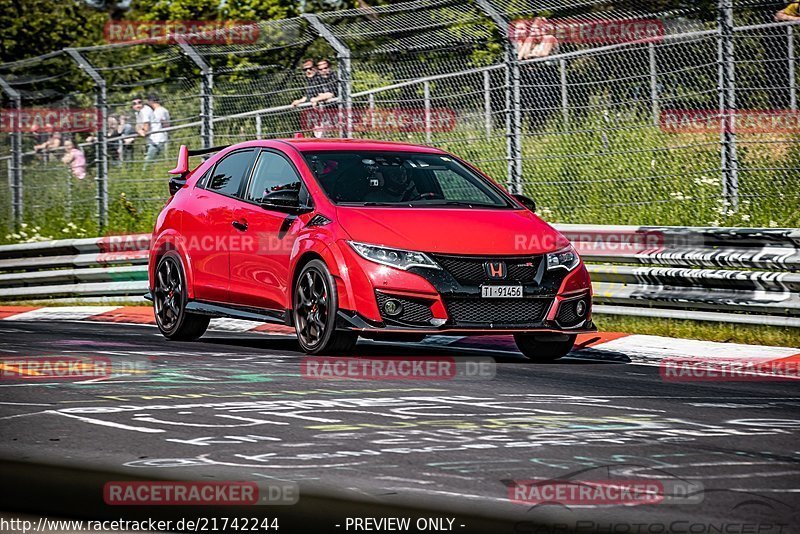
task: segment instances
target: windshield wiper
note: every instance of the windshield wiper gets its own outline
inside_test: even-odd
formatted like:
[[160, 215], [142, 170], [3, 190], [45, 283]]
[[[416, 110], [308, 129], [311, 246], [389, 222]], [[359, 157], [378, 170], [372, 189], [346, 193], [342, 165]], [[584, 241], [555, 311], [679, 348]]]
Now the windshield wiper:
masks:
[[339, 205], [350, 206], [377, 206], [400, 207], [414, 207], [409, 201], [403, 202], [381, 202], [369, 201], [367, 202], [340, 202]]
[[501, 208], [507, 206], [499, 206], [495, 204], [491, 204], [471, 202], [464, 201], [446, 200], [423, 200], [421, 201], [413, 201], [429, 206], [449, 205], [454, 206], [478, 207], [482, 207]]

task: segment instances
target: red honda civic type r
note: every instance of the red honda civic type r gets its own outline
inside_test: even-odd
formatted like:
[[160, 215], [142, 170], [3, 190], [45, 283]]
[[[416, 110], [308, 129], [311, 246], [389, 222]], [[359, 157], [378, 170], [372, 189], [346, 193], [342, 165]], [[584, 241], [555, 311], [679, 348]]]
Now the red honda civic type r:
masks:
[[[182, 146], [170, 186], [172, 196], [156, 220], [149, 261], [149, 286], [159, 330], [170, 340], [193, 340], [205, 333], [211, 317], [230, 317], [294, 325], [300, 346], [307, 353], [344, 353], [353, 349], [359, 336], [378, 340], [419, 341], [427, 335], [512, 334], [521, 352], [532, 360], [551, 361], [571, 351], [577, 333], [597, 331], [591, 320], [591, 283], [585, 266], [567, 239], [535, 215], [533, 200], [509, 194], [470, 164], [439, 149], [416, 145], [360, 140], [300, 139], [249, 141], [227, 147], [190, 152]], [[213, 153], [212, 157], [190, 171], [188, 156]]]

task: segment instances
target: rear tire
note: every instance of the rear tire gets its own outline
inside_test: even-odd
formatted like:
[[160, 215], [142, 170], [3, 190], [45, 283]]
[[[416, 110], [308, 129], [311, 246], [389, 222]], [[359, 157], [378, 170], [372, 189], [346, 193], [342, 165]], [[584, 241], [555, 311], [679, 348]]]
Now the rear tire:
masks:
[[551, 334], [515, 334], [514, 337], [517, 346], [524, 356], [533, 362], [540, 363], [544, 363], [556, 361], [566, 355], [572, 350], [577, 336], [575, 335]]
[[352, 351], [356, 344], [358, 337], [357, 333], [336, 330], [338, 307], [338, 295], [335, 281], [324, 262], [314, 259], [305, 265], [298, 276], [293, 295], [293, 317], [300, 347], [305, 352], [311, 354], [344, 354]]
[[181, 341], [190, 341], [195, 340], [202, 336], [208, 328], [210, 317], [189, 313], [185, 309], [188, 300], [186, 279], [179, 255], [173, 251], [169, 251], [161, 258], [156, 266], [153, 297], [155, 318], [158, 327], [164, 337], [170, 340]]

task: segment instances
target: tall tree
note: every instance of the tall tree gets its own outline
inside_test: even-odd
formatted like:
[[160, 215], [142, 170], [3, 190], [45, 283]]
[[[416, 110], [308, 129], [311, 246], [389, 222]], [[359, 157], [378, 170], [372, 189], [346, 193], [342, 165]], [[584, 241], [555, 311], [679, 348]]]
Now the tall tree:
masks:
[[108, 14], [91, 8], [81, 1], [69, 0], [0, 0], [0, 62], [8, 62], [35, 56], [68, 47], [92, 45], [102, 42], [104, 25], [108, 18]]

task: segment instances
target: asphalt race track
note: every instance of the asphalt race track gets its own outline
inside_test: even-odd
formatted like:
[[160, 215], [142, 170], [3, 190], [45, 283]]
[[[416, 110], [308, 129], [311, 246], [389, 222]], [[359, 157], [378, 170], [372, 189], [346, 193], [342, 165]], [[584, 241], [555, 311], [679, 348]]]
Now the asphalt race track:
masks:
[[[253, 481], [274, 486], [297, 484], [300, 499], [294, 505], [254, 506], [242, 513], [279, 519], [281, 532], [356, 532], [352, 518], [403, 517], [434, 519], [425, 531], [482, 532], [666, 532], [752, 534], [800, 532], [800, 392], [797, 381], [699, 382], [664, 382], [656, 365], [649, 365], [630, 354], [584, 349], [556, 364], [535, 365], [514, 354], [425, 344], [359, 343], [360, 356], [452, 356], [459, 362], [496, 356], [495, 377], [454, 380], [315, 380], [302, 376], [303, 357], [291, 336], [209, 332], [197, 343], [166, 342], [153, 326], [75, 322], [14, 322], [0, 322], [0, 353], [4, 356], [68, 355], [103, 357], [135, 372], [82, 381], [0, 380], [0, 446], [3, 511], [64, 517], [119, 517], [167, 514], [164, 507], [103, 506], [103, 482], [131, 479]], [[511, 502], [508, 493], [514, 482], [534, 479], [651, 480], [670, 487], [695, 487], [698, 491], [647, 504], [624, 505]], [[231, 515], [222, 506], [189, 511], [205, 517]]]

